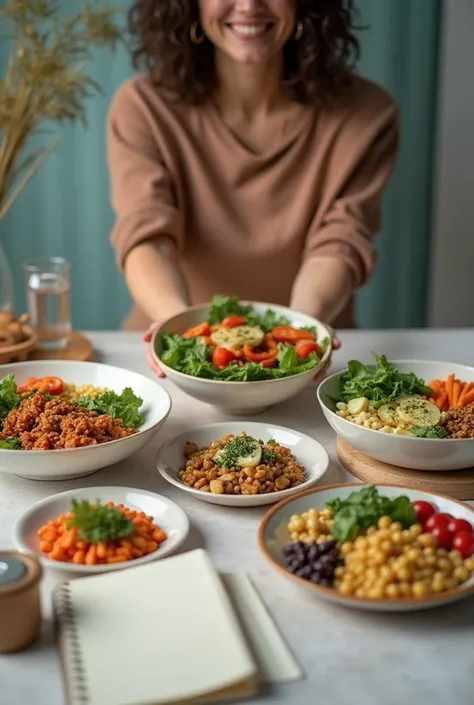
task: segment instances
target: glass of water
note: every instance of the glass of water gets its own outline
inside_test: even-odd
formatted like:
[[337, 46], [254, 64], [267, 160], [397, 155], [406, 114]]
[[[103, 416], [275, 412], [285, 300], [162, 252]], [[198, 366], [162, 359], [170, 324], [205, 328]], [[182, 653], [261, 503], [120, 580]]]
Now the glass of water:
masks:
[[71, 330], [70, 301], [70, 264], [67, 260], [57, 257], [31, 259], [24, 263], [26, 278], [28, 311], [32, 325], [38, 335], [38, 346], [44, 349], [57, 350], [65, 348], [68, 342]]

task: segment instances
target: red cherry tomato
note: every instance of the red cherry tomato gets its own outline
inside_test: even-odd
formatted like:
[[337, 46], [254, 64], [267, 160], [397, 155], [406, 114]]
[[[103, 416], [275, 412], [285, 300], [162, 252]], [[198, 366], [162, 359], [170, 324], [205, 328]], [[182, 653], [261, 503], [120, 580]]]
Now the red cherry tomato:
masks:
[[474, 533], [474, 529], [472, 525], [468, 521], [464, 519], [452, 519], [448, 525], [448, 529], [452, 534], [456, 534], [459, 532], [466, 531], [472, 533], [470, 534]]
[[236, 315], [230, 316], [225, 318], [221, 323], [221, 327], [226, 328], [231, 328], [244, 325], [246, 321], [245, 317]]
[[439, 526], [443, 526], [447, 528], [448, 524], [454, 518], [450, 515], [445, 513], [435, 513], [430, 516], [425, 523], [424, 527], [425, 531], [432, 532], [435, 527]]
[[454, 537], [452, 543], [452, 548], [458, 550], [462, 554], [463, 558], [469, 558], [474, 552], [474, 535], [469, 531], [459, 531]]
[[211, 328], [208, 322], [203, 322], [191, 328], [190, 328], [182, 334], [182, 337], [186, 339], [193, 338], [197, 338], [203, 336], [210, 336]]
[[212, 361], [215, 366], [219, 368], [224, 368], [228, 366], [231, 362], [237, 359], [237, 355], [230, 350], [223, 347], [217, 346], [214, 350], [212, 356]]
[[447, 525], [439, 525], [435, 526], [431, 532], [432, 534], [437, 540], [438, 547], [450, 550], [452, 545], [452, 540], [453, 538], [451, 532], [448, 530]]
[[436, 511], [433, 505], [428, 502], [422, 500], [413, 502], [413, 508], [415, 509], [417, 520], [423, 525]]
[[295, 347], [296, 353], [299, 358], [307, 358], [312, 352], [316, 353], [318, 357], [322, 357], [322, 351], [321, 347], [317, 343], [313, 341], [300, 340], [296, 342]]

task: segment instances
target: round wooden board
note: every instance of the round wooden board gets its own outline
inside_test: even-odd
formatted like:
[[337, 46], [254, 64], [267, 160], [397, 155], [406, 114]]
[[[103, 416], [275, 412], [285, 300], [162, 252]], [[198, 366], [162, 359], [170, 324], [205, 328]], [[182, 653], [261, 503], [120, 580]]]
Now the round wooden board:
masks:
[[345, 469], [359, 479], [369, 484], [385, 483], [390, 484], [402, 484], [419, 490], [434, 491], [463, 500], [474, 500], [474, 468], [465, 470], [441, 472], [417, 471], [390, 465], [369, 457], [358, 451], [338, 437], [337, 442], [337, 452], [339, 460]]
[[59, 350], [43, 350], [39, 348], [35, 348], [29, 355], [29, 360], [62, 360], [85, 361], [91, 361], [93, 354], [93, 347], [91, 341], [79, 332], [72, 332], [68, 344], [66, 348]]

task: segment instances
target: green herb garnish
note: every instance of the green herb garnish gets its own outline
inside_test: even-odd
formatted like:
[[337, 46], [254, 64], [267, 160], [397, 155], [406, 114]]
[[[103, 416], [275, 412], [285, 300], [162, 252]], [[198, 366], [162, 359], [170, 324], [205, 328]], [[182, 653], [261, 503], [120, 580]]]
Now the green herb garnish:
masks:
[[0, 430], [3, 425], [3, 423], [9, 412], [20, 404], [21, 398], [17, 390], [17, 386], [15, 382], [13, 374], [8, 374], [0, 381]]
[[260, 446], [257, 440], [249, 436], [238, 436], [213, 457], [213, 463], [219, 467], [225, 467], [229, 468], [235, 466], [241, 458], [245, 458], [254, 455], [258, 450], [257, 446]]
[[326, 507], [332, 512], [334, 522], [332, 532], [333, 537], [341, 542], [354, 540], [357, 536], [369, 527], [376, 525], [380, 517], [388, 516], [395, 522], [400, 522], [405, 529], [416, 522], [416, 513], [408, 497], [403, 495], [392, 500], [379, 494], [375, 486], [369, 484], [358, 491], [354, 491], [344, 500], [337, 498], [326, 503]]
[[422, 438], [437, 439], [442, 439], [447, 437], [448, 433], [443, 426], [438, 425], [430, 428], [425, 428], [413, 426], [408, 429], [410, 434], [414, 436]]
[[75, 403], [100, 414], [107, 414], [113, 418], [122, 420], [124, 427], [129, 428], [138, 428], [143, 422], [143, 418], [138, 411], [142, 405], [143, 400], [134, 394], [132, 388], [125, 388], [120, 395], [112, 391], [107, 391], [95, 398], [84, 396]]
[[355, 398], [364, 397], [369, 399], [373, 404], [377, 408], [403, 395], [432, 395], [432, 389], [413, 373], [402, 373], [389, 362], [385, 355], [379, 356], [372, 353], [376, 363], [375, 370], [369, 368], [358, 360], [351, 360], [348, 365], [348, 370], [339, 378], [340, 392], [336, 400], [347, 402]]
[[271, 463], [275, 461], [277, 456], [275, 452], [273, 451], [269, 451], [263, 447], [261, 457], [261, 462], [266, 464]]
[[78, 539], [84, 541], [95, 544], [100, 541], [115, 540], [131, 536], [134, 530], [134, 525], [132, 521], [123, 515], [119, 509], [114, 507], [111, 508], [101, 504], [99, 499], [94, 506], [86, 500], [79, 502], [73, 499], [72, 502], [72, 511], [75, 517], [67, 522], [67, 528], [78, 528]]
[[9, 437], [0, 441], [0, 449], [17, 450], [21, 450], [21, 440], [16, 437]]

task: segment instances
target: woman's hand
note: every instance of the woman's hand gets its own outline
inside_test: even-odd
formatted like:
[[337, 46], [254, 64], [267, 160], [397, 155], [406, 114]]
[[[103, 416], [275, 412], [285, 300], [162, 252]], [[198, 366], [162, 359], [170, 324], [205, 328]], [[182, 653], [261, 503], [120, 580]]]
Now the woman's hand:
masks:
[[143, 336], [143, 341], [147, 344], [146, 353], [147, 362], [154, 373], [160, 378], [165, 378], [165, 375], [163, 371], [156, 361], [151, 348], [151, 341], [155, 332], [160, 328], [160, 324], [156, 323], [150, 326], [150, 327]]

